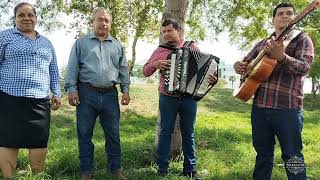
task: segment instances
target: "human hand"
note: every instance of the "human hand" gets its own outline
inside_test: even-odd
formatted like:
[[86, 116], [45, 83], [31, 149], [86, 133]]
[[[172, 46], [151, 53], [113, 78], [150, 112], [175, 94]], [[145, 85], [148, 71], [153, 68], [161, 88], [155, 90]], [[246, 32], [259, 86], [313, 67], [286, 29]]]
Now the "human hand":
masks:
[[216, 74], [210, 74], [208, 80], [209, 85], [214, 85], [217, 81], [218, 80], [216, 76], [214, 75]]
[[130, 98], [129, 93], [124, 93], [122, 94], [121, 103], [123, 105], [128, 105], [130, 101]]
[[234, 63], [233, 67], [236, 73], [238, 74], [242, 74], [244, 72], [247, 65], [247, 62], [239, 61], [238, 61]]
[[71, 92], [73, 93], [69, 93], [68, 96], [68, 100], [70, 105], [75, 106], [76, 106], [80, 104], [79, 97], [77, 92]]
[[168, 60], [160, 60], [158, 61], [154, 64], [154, 66], [155, 68], [160, 70], [161, 71], [166, 69], [168, 65]]
[[281, 63], [285, 58], [285, 53], [284, 49], [285, 49], [283, 44], [284, 38], [279, 39], [281, 40], [276, 41], [274, 36], [272, 36], [270, 40], [267, 41], [267, 45], [265, 49], [265, 50], [268, 54], [270, 57], [275, 59], [279, 62]]
[[51, 105], [52, 103], [51, 109], [54, 110], [58, 110], [61, 106], [61, 98], [57, 96], [53, 96], [51, 99]]

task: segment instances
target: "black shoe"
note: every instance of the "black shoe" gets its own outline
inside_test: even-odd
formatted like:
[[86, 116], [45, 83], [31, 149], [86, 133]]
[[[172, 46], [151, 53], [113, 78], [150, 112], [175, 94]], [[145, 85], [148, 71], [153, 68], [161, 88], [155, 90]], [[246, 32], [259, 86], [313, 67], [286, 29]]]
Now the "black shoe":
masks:
[[158, 170], [157, 174], [158, 176], [162, 176], [163, 177], [168, 175], [168, 171], [162, 171]]
[[201, 178], [197, 172], [195, 171], [191, 171], [193, 172], [182, 172], [182, 175], [193, 179], [196, 180], [201, 180]]

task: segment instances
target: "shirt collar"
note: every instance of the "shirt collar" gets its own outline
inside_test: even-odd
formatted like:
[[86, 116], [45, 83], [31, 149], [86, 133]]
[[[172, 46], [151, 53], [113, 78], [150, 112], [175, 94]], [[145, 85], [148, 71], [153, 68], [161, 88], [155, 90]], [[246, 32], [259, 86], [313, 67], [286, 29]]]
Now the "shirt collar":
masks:
[[[109, 33], [107, 37], [106, 37], [104, 41], [113, 41], [114, 38], [113, 38]], [[98, 39], [98, 37], [94, 34], [96, 33], [90, 33], [89, 37], [92, 39]]]
[[[20, 34], [24, 36], [25, 36], [20, 30], [15, 27], [13, 29], [13, 34]], [[36, 31], [35, 30], [36, 34], [36, 38], [40, 37], [40, 34]]]

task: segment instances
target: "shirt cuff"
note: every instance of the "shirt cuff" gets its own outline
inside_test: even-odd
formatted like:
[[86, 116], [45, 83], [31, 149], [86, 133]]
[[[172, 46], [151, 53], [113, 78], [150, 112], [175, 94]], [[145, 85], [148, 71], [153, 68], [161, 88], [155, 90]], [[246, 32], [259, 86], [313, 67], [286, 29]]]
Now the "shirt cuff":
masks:
[[58, 89], [54, 89], [56, 90], [51, 90], [51, 92], [52, 96], [61, 97], [61, 91]]
[[56, 95], [58, 94], [53, 94], [53, 97], [60, 97], [61, 99], [61, 94]]
[[120, 85], [121, 91], [123, 93], [129, 93], [129, 86], [127, 85]]
[[288, 55], [286, 53], [284, 58], [281, 62], [277, 61], [281, 64], [285, 64], [286, 63], [288, 59]]
[[69, 93], [78, 92], [76, 86], [69, 86], [66, 91], [67, 91], [68, 95]]

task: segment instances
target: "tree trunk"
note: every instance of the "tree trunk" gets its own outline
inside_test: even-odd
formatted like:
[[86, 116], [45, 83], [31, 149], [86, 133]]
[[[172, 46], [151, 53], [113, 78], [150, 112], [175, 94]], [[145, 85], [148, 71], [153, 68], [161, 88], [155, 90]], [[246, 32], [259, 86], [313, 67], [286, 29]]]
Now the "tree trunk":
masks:
[[[180, 35], [183, 40], [184, 38], [184, 33], [186, 18], [189, 1], [190, 0], [165, 0], [165, 5], [163, 13], [162, 20], [166, 19], [167, 18], [172, 18], [176, 20], [180, 23], [181, 27], [181, 31]], [[160, 43], [163, 43], [164, 41], [161, 30], [160, 32]]]
[[129, 67], [128, 68], [130, 77], [131, 77], [132, 71], [133, 68], [136, 60], [136, 47], [138, 39], [138, 36], [136, 32], [136, 36], [135, 34], [132, 46], [132, 58], [129, 64]]
[[[165, 5], [163, 14], [162, 19], [163, 20], [167, 18], [173, 18], [177, 20], [180, 24], [182, 29], [180, 35], [183, 40], [184, 36], [184, 25], [185, 25], [188, 6], [189, 1], [187, 0], [165, 0]], [[171, 145], [170, 150], [171, 156], [174, 160], [181, 156], [180, 155], [182, 151], [181, 150], [182, 142], [180, 130], [180, 119], [179, 114], [176, 119], [174, 132], [173, 132], [171, 140]], [[158, 111], [157, 129], [156, 144], [156, 148], [158, 143], [158, 138], [160, 131], [160, 121], [161, 123], [160, 111]], [[159, 37], [160, 44], [164, 42], [163, 35], [162, 37], [162, 33], [160, 30], [160, 39]]]

